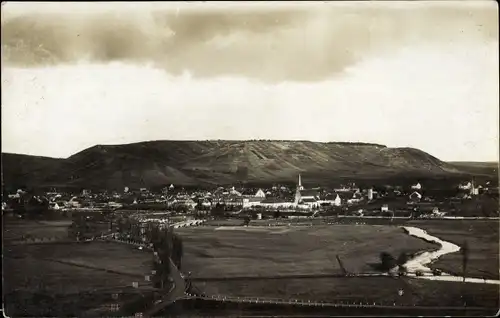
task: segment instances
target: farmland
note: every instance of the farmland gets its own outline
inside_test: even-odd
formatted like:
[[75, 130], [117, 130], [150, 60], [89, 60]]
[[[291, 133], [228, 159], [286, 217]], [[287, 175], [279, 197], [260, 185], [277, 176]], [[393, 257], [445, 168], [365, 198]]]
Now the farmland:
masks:
[[193, 272], [193, 276], [201, 276], [205, 277], [220, 276], [314, 274], [340, 273], [341, 269], [335, 258], [338, 254], [350, 272], [374, 272], [370, 264], [377, 263], [381, 252], [388, 252], [396, 256], [403, 252], [414, 253], [418, 251], [437, 248], [437, 246], [406, 235], [400, 228], [385, 226], [362, 226], [348, 225], [328, 226], [324, 225], [312, 227], [274, 227], [270, 228], [258, 227], [211, 227], [192, 229], [180, 229], [176, 231], [183, 237], [185, 249], [183, 261], [185, 270]]
[[[418, 251], [436, 249], [437, 246], [407, 235], [398, 227], [381, 225], [361, 225], [345, 224], [340, 225], [305, 227], [212, 227], [178, 229], [185, 242], [184, 267], [186, 271], [192, 271], [192, 276], [201, 278], [194, 284], [206, 294], [218, 294], [245, 297], [274, 297], [334, 301], [362, 301], [405, 305], [440, 306], [462, 306], [464, 296], [469, 304], [494, 308], [498, 306], [499, 285], [473, 284], [464, 285], [450, 282], [442, 282], [403, 278], [374, 277], [360, 278], [334, 278], [268, 279], [269, 276], [340, 273], [341, 269], [335, 258], [338, 254], [349, 272], [374, 272], [370, 264], [378, 262], [380, 251], [388, 252], [396, 256], [401, 252], [414, 253]], [[462, 237], [467, 234], [471, 244], [489, 240], [489, 245], [483, 244], [471, 249], [470, 276], [476, 268], [498, 272], [498, 241], [495, 255], [494, 235], [484, 230], [488, 223], [476, 221], [472, 224], [464, 223], [421, 221], [410, 221], [405, 225], [420, 227], [445, 240]], [[461, 253], [445, 255], [433, 265], [444, 270], [461, 266]], [[266, 276], [266, 279], [223, 280], [235, 276]], [[401, 289], [405, 291], [401, 297], [397, 292]], [[486, 261], [489, 256], [492, 260]]]
[[[141, 290], [150, 290], [149, 283], [144, 281], [144, 275], [150, 272], [150, 263], [152, 259], [142, 252], [127, 245], [103, 242], [11, 245], [12, 241], [18, 241], [20, 236], [28, 234], [37, 237], [53, 235], [63, 237], [68, 225], [37, 222], [18, 223], [7, 220], [4, 230], [4, 257], [3, 261], [4, 275], [4, 294], [7, 314], [18, 316], [64, 315], [71, 313], [78, 315], [83, 311], [100, 306], [105, 302], [109, 302], [112, 294], [117, 293], [137, 294]], [[133, 281], [139, 282], [139, 289], [131, 289]]]

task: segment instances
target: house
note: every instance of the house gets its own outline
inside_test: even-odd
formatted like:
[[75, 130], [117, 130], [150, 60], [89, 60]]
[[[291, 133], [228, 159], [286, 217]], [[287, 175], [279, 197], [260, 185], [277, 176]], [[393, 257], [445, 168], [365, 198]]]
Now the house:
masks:
[[245, 197], [247, 198], [243, 198], [243, 207], [246, 208], [257, 206], [261, 205], [261, 202], [266, 199], [265, 198], [259, 197]]
[[353, 193], [352, 192], [352, 196], [347, 200], [348, 205], [349, 204], [357, 203], [363, 200], [363, 198], [362, 193], [358, 190]]
[[74, 208], [78, 208], [82, 206], [82, 204], [81, 199], [80, 201], [77, 197], [73, 197], [69, 200], [68, 205], [69, 207]]
[[278, 198], [267, 198], [263, 200], [262, 200], [260, 204], [259, 205], [266, 208], [276, 209], [281, 208], [293, 208], [295, 204], [293, 203], [295, 202], [288, 201]]
[[342, 201], [340, 197], [337, 193], [330, 193], [325, 196], [319, 198], [318, 203], [321, 205], [327, 204], [326, 205], [340, 206]]
[[299, 190], [299, 188], [298, 187], [295, 196], [295, 201], [294, 201], [296, 205], [301, 204], [304, 200], [308, 200], [309, 203], [313, 201], [309, 201], [309, 200], [313, 200], [317, 202], [319, 198], [319, 192], [315, 190]]
[[255, 197], [261, 198], [265, 198], [266, 196], [266, 195], [262, 189], [260, 189], [256, 192]]
[[49, 209], [52, 210], [59, 210], [62, 208], [55, 202], [50, 202], [49, 205]]
[[212, 202], [206, 198], [205, 198], [199, 202], [202, 207], [208, 208], [212, 206]]
[[320, 204], [318, 202], [316, 199], [317, 198], [302, 198], [299, 203], [299, 205], [307, 206], [307, 207], [312, 209], [313, 208], [318, 208]]
[[409, 197], [410, 201], [415, 202], [419, 202], [421, 200], [422, 196], [419, 192], [415, 191], [411, 193]]
[[472, 187], [472, 183], [470, 182], [466, 182], [458, 185], [458, 189], [463, 190], [470, 190]]
[[190, 198], [175, 198], [177, 199], [173, 199], [170, 203], [175, 206], [184, 206], [190, 209], [194, 209], [197, 204], [197, 203]]
[[239, 191], [235, 190], [235, 187], [232, 187], [229, 193], [232, 195], [238, 196], [242, 196], [242, 195]]
[[421, 184], [419, 183], [412, 185], [411, 188], [413, 190], [421, 190], [422, 188]]

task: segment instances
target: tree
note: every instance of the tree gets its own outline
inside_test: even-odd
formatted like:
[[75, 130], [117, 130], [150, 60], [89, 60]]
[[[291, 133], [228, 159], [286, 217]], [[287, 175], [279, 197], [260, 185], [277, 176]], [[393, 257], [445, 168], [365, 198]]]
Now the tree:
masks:
[[397, 265], [401, 266], [405, 264], [409, 259], [408, 254], [404, 252], [401, 252], [401, 253], [398, 258], [397, 261]]
[[274, 218], [277, 219], [281, 217], [281, 214], [279, 210], [278, 210], [274, 212]]
[[244, 226], [248, 226], [249, 225], [251, 220], [250, 216], [246, 216], [244, 219]]
[[406, 263], [409, 259], [408, 255], [404, 252], [402, 252], [399, 256], [397, 260], [399, 275], [406, 275], [407, 273], [407, 269], [405, 265]]
[[215, 217], [215, 218], [219, 218], [224, 216], [225, 215], [224, 206], [219, 203], [217, 203], [213, 209], [211, 211], [211, 215]]
[[380, 255], [381, 265], [381, 269], [385, 271], [388, 271], [394, 268], [397, 264], [397, 262], [392, 255], [386, 252], [382, 252]]
[[462, 248], [461, 247], [463, 258], [463, 276], [463, 280], [465, 283], [466, 271], [468, 261], [469, 251], [468, 242], [466, 241], [464, 241]]

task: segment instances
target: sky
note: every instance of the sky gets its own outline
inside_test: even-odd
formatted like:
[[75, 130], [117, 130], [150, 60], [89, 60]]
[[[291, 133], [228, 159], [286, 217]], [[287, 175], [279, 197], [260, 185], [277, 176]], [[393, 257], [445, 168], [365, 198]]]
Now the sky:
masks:
[[394, 147], [416, 147], [446, 161], [498, 161], [499, 92], [498, 11], [496, 1], [446, 1], [390, 2], [378, 1], [270, 4], [212, 3], [41, 3], [3, 2], [1, 38], [2, 46], [2, 152], [18, 153], [63, 158], [97, 144], [119, 144], [152, 140], [261, 139], [372, 142]]

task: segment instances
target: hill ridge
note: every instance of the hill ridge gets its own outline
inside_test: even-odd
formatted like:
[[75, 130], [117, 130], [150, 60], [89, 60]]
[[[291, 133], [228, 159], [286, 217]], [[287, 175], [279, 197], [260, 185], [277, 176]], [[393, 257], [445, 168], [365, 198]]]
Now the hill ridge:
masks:
[[291, 140], [267, 140], [207, 140], [203, 141], [187, 140], [182, 141], [160, 140], [113, 145], [97, 145], [87, 148], [64, 159], [34, 157], [2, 153], [4, 179], [6, 184], [65, 185], [84, 187], [114, 188], [133, 187], [155, 187], [172, 183], [184, 185], [207, 184], [228, 184], [236, 182], [271, 182], [294, 181], [299, 173], [307, 174], [308, 180], [314, 180], [320, 183], [340, 178], [382, 178], [396, 175], [421, 176], [440, 176], [455, 175], [463, 173], [460, 169], [416, 148], [406, 147], [389, 147], [374, 143], [352, 142], [323, 142]]

